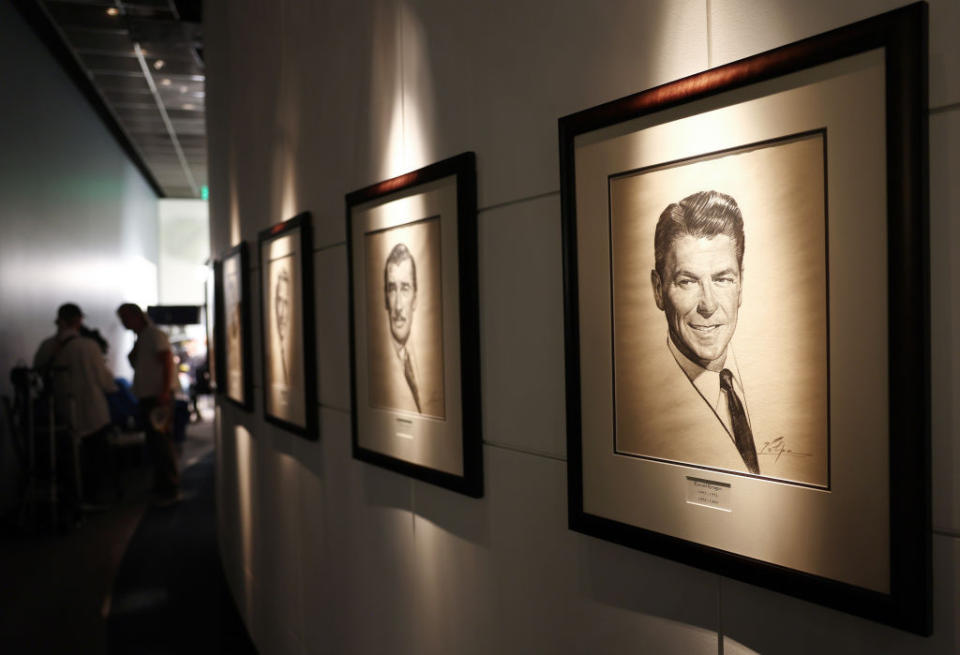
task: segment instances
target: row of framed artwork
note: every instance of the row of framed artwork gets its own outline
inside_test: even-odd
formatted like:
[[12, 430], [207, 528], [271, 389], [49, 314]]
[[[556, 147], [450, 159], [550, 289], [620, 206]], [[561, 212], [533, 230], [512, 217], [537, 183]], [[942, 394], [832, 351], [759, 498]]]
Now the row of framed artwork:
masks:
[[[565, 351], [569, 524], [573, 529], [924, 634], [931, 632], [929, 432], [929, 286], [927, 278], [926, 4], [920, 3], [559, 119], [565, 307]], [[477, 276], [477, 194], [474, 153], [466, 153], [346, 195], [353, 453], [356, 457], [478, 498], [483, 493]], [[308, 213], [260, 232], [258, 243], [264, 417], [309, 439], [317, 437], [312, 248]], [[252, 405], [248, 255], [240, 243], [213, 267], [221, 321], [219, 382], [226, 398], [249, 410]]]
[[[474, 153], [466, 153], [347, 195], [347, 215], [350, 280], [350, 336], [354, 453], [357, 457], [475, 497], [483, 494], [477, 290], [476, 166]], [[317, 389], [311, 217], [307, 211], [259, 233], [258, 254], [263, 413], [265, 420], [305, 438], [317, 439]], [[241, 241], [211, 264], [207, 295], [208, 314], [217, 318], [207, 324], [214, 384], [227, 400], [250, 412], [254, 405], [248, 247]]]

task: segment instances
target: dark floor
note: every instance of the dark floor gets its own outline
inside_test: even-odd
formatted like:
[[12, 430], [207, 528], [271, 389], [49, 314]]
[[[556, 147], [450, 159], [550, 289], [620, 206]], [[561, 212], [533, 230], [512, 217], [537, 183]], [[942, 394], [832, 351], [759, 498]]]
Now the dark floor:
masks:
[[64, 534], [53, 533], [40, 522], [30, 530], [8, 528], [0, 539], [0, 638], [4, 653], [255, 653], [227, 589], [216, 548], [212, 423], [191, 424], [181, 457], [183, 500], [176, 506], [164, 508], [150, 506], [150, 470], [137, 456], [122, 468], [123, 497], [102, 511], [86, 513], [82, 525]]

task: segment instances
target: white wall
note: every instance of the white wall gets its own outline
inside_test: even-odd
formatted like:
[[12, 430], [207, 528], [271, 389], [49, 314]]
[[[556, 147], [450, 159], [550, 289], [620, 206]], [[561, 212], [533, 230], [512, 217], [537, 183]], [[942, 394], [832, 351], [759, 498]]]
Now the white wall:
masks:
[[[567, 530], [560, 218], [556, 120], [560, 116], [902, 5], [902, 1], [610, 0], [603, 2], [500, 0], [472, 3], [431, 0], [300, 1], [212, 0], [206, 6], [212, 249], [217, 253], [245, 238], [254, 246], [258, 230], [307, 209], [314, 213], [320, 441], [301, 440], [262, 421], [259, 361], [255, 364], [256, 408], [251, 415], [225, 403], [218, 408], [218, 514], [221, 551], [231, 587], [258, 647], [265, 653], [729, 653], [770, 652], [955, 653], [960, 648], [960, 366], [960, 189], [953, 183], [960, 146], [960, 2], [933, 0], [931, 11], [931, 237], [933, 352], [935, 635], [925, 639]], [[476, 501], [351, 459], [344, 193], [465, 150], [478, 153], [480, 295], [485, 497]]]
[[9, 2], [0, 2], [0, 80], [4, 80], [0, 109], [0, 293], [0, 394], [10, 394], [9, 371], [21, 359], [29, 364], [40, 342], [56, 330], [53, 323], [58, 305], [74, 301], [86, 312], [86, 324], [100, 329], [110, 343], [110, 362], [115, 372], [130, 376], [126, 355], [133, 341], [117, 320], [114, 309], [122, 302], [155, 303], [157, 298], [157, 211], [155, 194], [79, 91]]
[[165, 305], [202, 305], [204, 301], [204, 283], [207, 272], [205, 264], [210, 255], [208, 203], [204, 200], [190, 199], [159, 199], [158, 204], [158, 219], [159, 233], [158, 240], [159, 260], [158, 303]]

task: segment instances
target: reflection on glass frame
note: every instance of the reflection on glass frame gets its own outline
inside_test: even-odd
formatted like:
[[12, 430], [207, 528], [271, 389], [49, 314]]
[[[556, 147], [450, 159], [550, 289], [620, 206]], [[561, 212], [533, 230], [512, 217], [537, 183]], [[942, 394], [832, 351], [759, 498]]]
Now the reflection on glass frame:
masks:
[[316, 356], [314, 330], [312, 242], [309, 212], [304, 212], [291, 219], [259, 232], [260, 315], [264, 405], [264, 416], [267, 421], [309, 439], [317, 439], [316, 378]]
[[355, 457], [477, 498], [483, 493], [480, 411], [477, 288], [477, 244], [475, 158], [473, 153], [466, 153], [346, 195], [350, 293], [353, 450]]
[[219, 330], [221, 323], [219, 307], [221, 278], [221, 263], [217, 260], [211, 259], [206, 262], [207, 274], [204, 284], [205, 299], [204, 304], [204, 319], [207, 343], [207, 370], [209, 391], [215, 393], [220, 391], [217, 381], [223, 378], [220, 370], [222, 345]]
[[249, 261], [247, 244], [244, 240], [225, 254], [220, 263], [220, 301], [223, 330], [221, 355], [223, 375], [221, 384], [226, 398], [249, 412], [253, 407], [253, 396], [250, 322]]
[[562, 118], [559, 122], [564, 250], [569, 519], [570, 528], [925, 635], [931, 631], [929, 451], [929, 317], [926, 227], [926, 4], [920, 3]]

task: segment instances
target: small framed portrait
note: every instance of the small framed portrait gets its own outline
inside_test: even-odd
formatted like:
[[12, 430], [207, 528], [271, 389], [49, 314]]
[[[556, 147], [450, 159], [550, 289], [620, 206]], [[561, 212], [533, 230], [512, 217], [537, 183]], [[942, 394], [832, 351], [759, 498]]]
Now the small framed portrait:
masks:
[[259, 233], [260, 316], [261, 326], [264, 414], [266, 420], [308, 439], [317, 439], [316, 383], [313, 292], [312, 239], [309, 213], [305, 212]]
[[204, 319], [207, 353], [206, 361], [207, 377], [207, 389], [211, 392], [223, 391], [218, 388], [218, 380], [222, 379], [220, 364], [222, 346], [221, 335], [219, 331], [221, 322], [219, 306], [222, 285], [221, 276], [221, 261], [211, 258], [206, 263], [206, 276], [204, 282]]
[[570, 528], [921, 633], [930, 631], [928, 281], [926, 271], [926, 5], [920, 3], [565, 117], [559, 120], [564, 251]]
[[252, 373], [249, 294], [249, 259], [247, 246], [245, 240], [227, 251], [221, 261], [221, 294], [223, 325], [223, 347], [224, 393], [226, 398], [243, 409], [251, 411], [253, 407]]
[[355, 457], [476, 497], [483, 495], [478, 341], [475, 159], [473, 153], [466, 153], [346, 195], [350, 282], [351, 354], [353, 433], [353, 449]]

